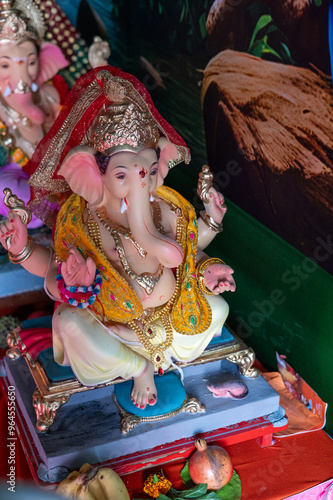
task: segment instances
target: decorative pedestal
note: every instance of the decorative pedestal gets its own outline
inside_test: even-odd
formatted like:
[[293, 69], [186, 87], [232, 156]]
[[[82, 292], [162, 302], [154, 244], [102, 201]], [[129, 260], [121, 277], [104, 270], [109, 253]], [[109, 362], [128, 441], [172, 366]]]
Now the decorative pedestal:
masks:
[[[75, 394], [96, 390], [96, 388], [83, 386], [75, 377], [70, 367], [61, 367], [54, 362], [52, 348], [43, 350], [37, 358], [33, 360], [23, 340], [20, 328], [8, 334], [8, 343], [11, 348], [7, 353], [7, 357], [13, 360], [22, 355], [25, 359], [36, 386], [33, 398], [33, 404], [35, 408], [37, 420], [37, 429], [43, 432], [47, 431], [51, 426], [58, 410], [64, 404]], [[177, 363], [177, 366], [181, 369], [204, 364], [224, 359], [238, 366], [240, 374], [250, 378], [257, 378], [258, 370], [252, 367], [255, 360], [255, 355], [252, 349], [247, 347], [243, 341], [224, 327], [220, 336], [213, 339], [202, 355], [191, 363]], [[120, 379], [116, 379], [97, 387], [101, 388], [117, 384], [124, 381]], [[45, 318], [45, 324], [39, 322], [39, 327], [49, 325], [50, 319]]]
[[[188, 367], [185, 371], [184, 387], [188, 396], [195, 398], [206, 408], [206, 412], [197, 414], [181, 413], [170, 418], [154, 422], [146, 422], [142, 421], [124, 436], [121, 431], [121, 416], [113, 400], [114, 385], [73, 394], [66, 403], [60, 407], [52, 425], [47, 432], [39, 432], [36, 428], [36, 416], [32, 401], [35, 385], [23, 356], [16, 360], [6, 359], [4, 363], [7, 374], [2, 380], [3, 384], [14, 386], [16, 390], [17, 412], [17, 428], [36, 481], [57, 482], [66, 477], [69, 471], [79, 468], [85, 461], [92, 464], [109, 463], [117, 470], [148, 467], [152, 463], [150, 457], [158, 461], [169, 460], [169, 455], [175, 453], [179, 456], [181, 450], [193, 449], [194, 437], [200, 434], [215, 433], [217, 429], [228, 427], [227, 434], [231, 433], [240, 440], [272, 434], [273, 426], [266, 416], [279, 411], [279, 396], [260, 376], [255, 379], [242, 379], [248, 387], [249, 393], [243, 400], [217, 399], [207, 389], [207, 383], [219, 374], [228, 372], [228, 376], [240, 377], [237, 366], [225, 360], [220, 360], [200, 365]], [[245, 421], [249, 422], [245, 426], [246, 432], [235, 434], [233, 426]], [[257, 430], [255, 434], [248, 433], [254, 426]], [[48, 409], [50, 415], [55, 408], [52, 407]]]
[[[58, 482], [86, 462], [93, 464], [109, 464], [118, 471], [148, 467], [152, 462], [161, 463], [193, 450], [195, 436], [204, 435], [210, 439], [222, 435], [232, 439], [241, 440], [262, 437], [264, 445], [270, 444], [273, 430], [273, 425], [269, 416], [279, 416], [279, 396], [252, 367], [255, 353], [225, 327], [220, 337], [216, 337], [200, 357], [190, 365], [183, 366], [184, 385], [180, 384], [177, 371], [170, 371], [162, 377], [156, 377], [156, 383], [159, 394], [157, 404], [144, 410], [137, 409], [130, 401], [131, 381], [116, 380], [94, 388], [84, 387], [75, 379], [70, 367], [60, 367], [53, 361], [52, 348], [44, 349], [35, 360], [34, 344], [30, 343], [29, 330], [25, 324], [25, 332], [16, 331], [10, 338], [11, 347], [3, 361], [5, 375], [1, 378], [3, 386], [15, 386], [17, 409], [17, 428], [34, 476], [37, 482]], [[240, 381], [247, 386], [248, 394], [243, 399], [215, 398], [206, 386], [222, 382], [226, 379]], [[176, 385], [180, 392], [176, 398]], [[165, 390], [161, 390], [160, 384], [165, 385]], [[163, 403], [163, 412], [158, 406]]]

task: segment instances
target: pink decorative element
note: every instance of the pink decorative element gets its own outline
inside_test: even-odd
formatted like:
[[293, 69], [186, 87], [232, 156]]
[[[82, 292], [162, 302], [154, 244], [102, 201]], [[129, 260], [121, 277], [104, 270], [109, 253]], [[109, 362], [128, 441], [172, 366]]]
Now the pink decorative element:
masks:
[[183, 312], [183, 304], [181, 304], [181, 309]]
[[333, 479], [329, 479], [329, 480], [325, 482], [315, 486], [302, 492], [287, 498], [284, 500], [333, 500]]
[[159, 161], [158, 178], [158, 186], [162, 185], [165, 178], [169, 171], [168, 162], [171, 160], [176, 160], [178, 156], [178, 152], [175, 145], [162, 139], [159, 144], [161, 149], [160, 154]]
[[236, 399], [240, 399], [245, 398], [248, 394], [248, 390], [245, 384], [240, 381], [230, 379], [232, 380], [226, 380], [220, 383], [206, 386], [213, 394], [214, 398], [223, 398], [221, 397]]
[[194, 239], [194, 235], [192, 231], [190, 234], [191, 241], [192, 240]]
[[68, 248], [68, 246], [65, 240], [62, 240], [63, 245], [67, 248]]
[[59, 171], [59, 175], [64, 177], [72, 191], [81, 196], [92, 206], [101, 202], [104, 190], [101, 174], [95, 160], [94, 152], [91, 148], [80, 146], [71, 151], [75, 153], [65, 160]]
[[41, 49], [39, 55], [39, 70], [36, 82], [39, 86], [52, 78], [57, 74], [59, 70], [64, 68], [68, 66], [68, 62], [63, 55], [61, 49], [52, 43], [46, 42], [42, 44]]
[[113, 294], [110, 294], [110, 298], [114, 301], [115, 301], [115, 298]]

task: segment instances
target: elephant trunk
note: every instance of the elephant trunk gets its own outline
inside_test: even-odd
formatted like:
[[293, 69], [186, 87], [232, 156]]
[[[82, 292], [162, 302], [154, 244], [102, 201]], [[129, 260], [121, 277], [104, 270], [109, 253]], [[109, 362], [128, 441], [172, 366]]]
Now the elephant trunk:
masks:
[[179, 267], [183, 259], [183, 252], [181, 247], [175, 240], [160, 233], [155, 226], [149, 199], [150, 196], [148, 190], [143, 188], [137, 190], [126, 199], [128, 206], [127, 213], [127, 217], [132, 235], [142, 248], [152, 255], [156, 257], [158, 261], [166, 267], [171, 268]]
[[34, 124], [38, 125], [42, 125], [45, 121], [46, 117], [44, 113], [38, 106], [33, 103], [32, 98], [32, 94], [30, 91], [29, 93], [19, 94], [15, 94], [10, 97], [12, 97], [11, 101], [16, 109], [15, 102], [18, 106], [17, 107], [23, 115], [30, 119]]

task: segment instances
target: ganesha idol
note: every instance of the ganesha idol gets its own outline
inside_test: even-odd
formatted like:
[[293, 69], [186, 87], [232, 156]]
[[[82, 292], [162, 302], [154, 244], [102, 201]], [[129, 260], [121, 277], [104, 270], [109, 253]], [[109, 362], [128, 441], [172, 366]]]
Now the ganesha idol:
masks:
[[[220, 259], [208, 257], [203, 250], [222, 229], [222, 220], [226, 211], [223, 197], [201, 176], [199, 191], [206, 207], [198, 220], [193, 206], [176, 191], [162, 185], [169, 169], [181, 161], [190, 162], [189, 152], [183, 140], [156, 110], [145, 87], [134, 77], [110, 65], [92, 71], [78, 80], [51, 131], [40, 143], [32, 159], [33, 174], [30, 179], [32, 194], [29, 208], [54, 230], [54, 248], [45, 248], [34, 243], [19, 215], [12, 211], [8, 220], [0, 226], [0, 240], [9, 253], [12, 262], [45, 279], [45, 289], [56, 302], [52, 325], [54, 360], [61, 365], [70, 365], [78, 380], [85, 386], [95, 386], [117, 378], [134, 379], [131, 398], [134, 405], [142, 409], [156, 403], [158, 396], [153, 375], [162, 373], [176, 362], [191, 362], [203, 352], [213, 337], [219, 334], [228, 314], [228, 306], [221, 293], [235, 290], [233, 270]], [[56, 191], [67, 197], [58, 214], [47, 201]]]
[[[28, 201], [30, 194], [27, 182], [28, 174], [21, 169], [31, 157], [38, 143], [53, 124], [60, 111], [60, 96], [53, 84], [47, 82], [53, 78], [59, 70], [69, 65], [58, 46], [44, 41], [45, 27], [42, 15], [37, 6], [30, 0], [0, 0], [0, 113], [1, 155], [6, 157], [10, 151], [9, 160], [0, 172], [0, 190], [9, 185], [22, 198]], [[30, 228], [42, 224], [34, 217]], [[5, 207], [0, 203], [0, 214], [7, 214]], [[2, 158], [2, 166], [6, 162], [6, 158]]]

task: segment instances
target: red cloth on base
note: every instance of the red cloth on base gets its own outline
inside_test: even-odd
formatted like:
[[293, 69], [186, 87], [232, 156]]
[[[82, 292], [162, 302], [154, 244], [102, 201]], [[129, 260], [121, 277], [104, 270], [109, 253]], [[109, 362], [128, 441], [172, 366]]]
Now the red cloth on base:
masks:
[[[234, 468], [241, 478], [242, 500], [280, 500], [309, 488], [333, 477], [333, 441], [323, 430], [276, 440], [275, 445], [262, 449], [255, 440], [245, 442], [226, 447], [232, 461]], [[155, 468], [133, 473], [122, 477], [132, 497], [139, 498], [150, 498], [142, 492], [143, 482], [151, 472], [160, 473], [161, 469], [176, 489], [182, 489], [182, 481], [179, 474], [185, 463], [184, 460], [160, 466]]]

